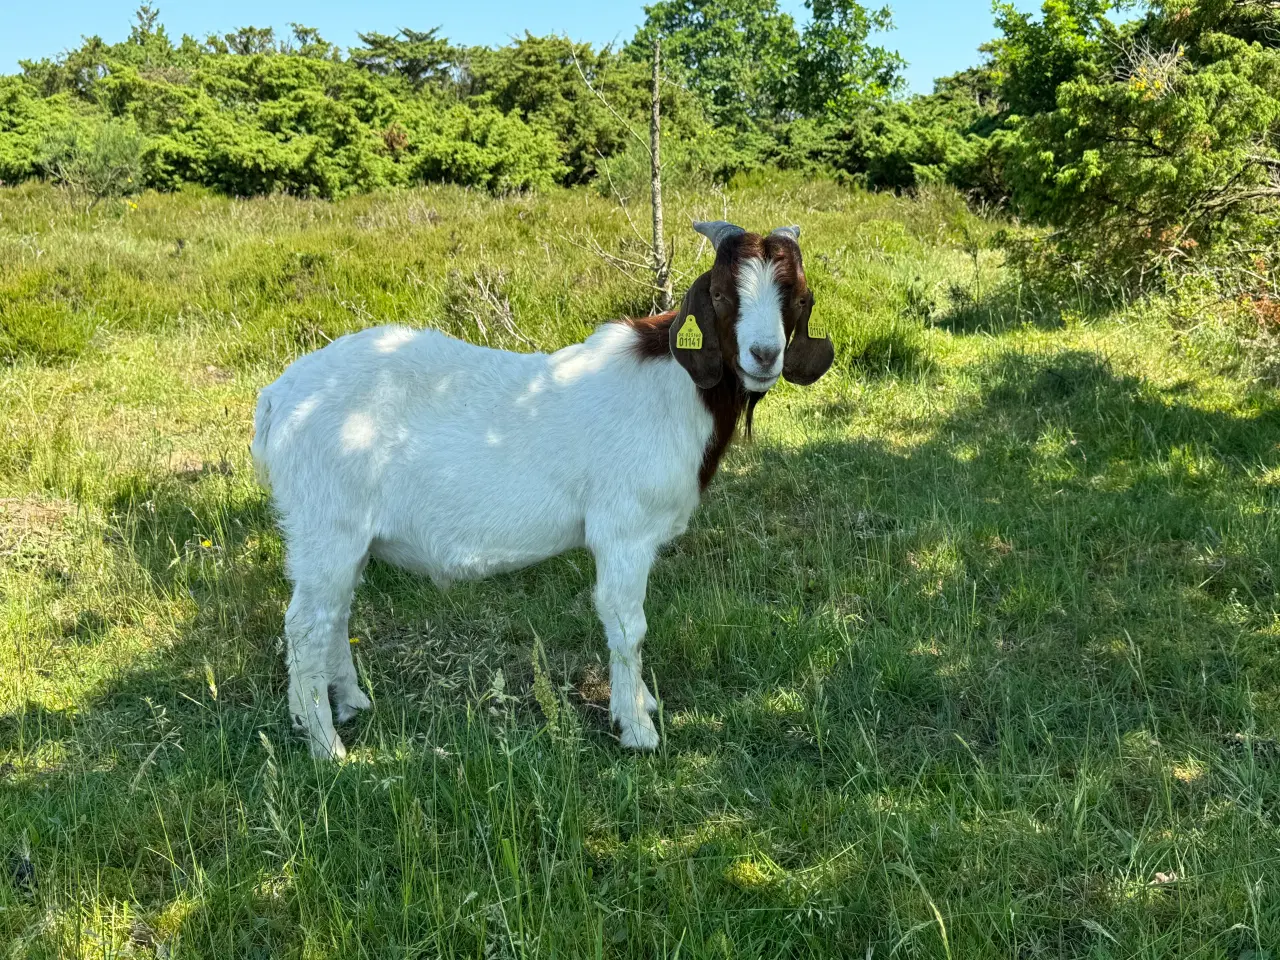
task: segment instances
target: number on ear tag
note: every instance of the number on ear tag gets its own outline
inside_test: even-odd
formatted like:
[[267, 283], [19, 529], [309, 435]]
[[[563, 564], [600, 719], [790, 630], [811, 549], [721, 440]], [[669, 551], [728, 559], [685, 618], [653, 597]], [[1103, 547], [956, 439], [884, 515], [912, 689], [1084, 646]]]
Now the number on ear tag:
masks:
[[821, 321], [816, 321], [811, 315], [808, 325], [808, 334], [810, 338], [817, 339], [824, 339], [829, 335]]
[[692, 314], [688, 314], [678, 332], [677, 339], [677, 345], [678, 349], [695, 350], [701, 349], [703, 345], [703, 336], [696, 322], [696, 317]]

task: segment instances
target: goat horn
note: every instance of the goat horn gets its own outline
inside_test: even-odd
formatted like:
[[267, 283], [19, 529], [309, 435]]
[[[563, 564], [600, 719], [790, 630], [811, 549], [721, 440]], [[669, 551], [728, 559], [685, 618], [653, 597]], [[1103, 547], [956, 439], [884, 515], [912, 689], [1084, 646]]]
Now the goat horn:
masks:
[[771, 235], [780, 235], [788, 237], [793, 240], [798, 242], [800, 234], [800, 227], [796, 225], [790, 225], [788, 226], [780, 226], [771, 231]]
[[693, 226], [696, 231], [709, 239], [712, 243], [713, 249], [718, 250], [724, 240], [744, 234], [746, 230], [724, 220], [707, 222], [694, 222]]

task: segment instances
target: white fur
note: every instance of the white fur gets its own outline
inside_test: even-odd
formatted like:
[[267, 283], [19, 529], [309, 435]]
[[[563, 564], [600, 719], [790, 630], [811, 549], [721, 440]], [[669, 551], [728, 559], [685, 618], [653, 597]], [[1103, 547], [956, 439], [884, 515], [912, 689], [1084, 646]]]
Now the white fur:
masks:
[[259, 475], [272, 489], [286, 543], [286, 571], [295, 587], [285, 620], [290, 672], [289, 709], [317, 756], [344, 756], [329, 704], [332, 686], [340, 722], [371, 703], [359, 687], [348, 644], [348, 613], [359, 575], [370, 556], [426, 573], [438, 584], [516, 569], [578, 546], [592, 550], [597, 565], [596, 606], [611, 648], [611, 711], [627, 747], [655, 748], [659, 739], [649, 714], [657, 707], [642, 678], [640, 648], [647, 627], [643, 606], [650, 567], [661, 544], [684, 531], [699, 499], [698, 472], [713, 424], [689, 376], [673, 359], [639, 360], [633, 352], [636, 332], [624, 324], [605, 324], [585, 341], [549, 355], [510, 353], [467, 344], [434, 331], [384, 327], [352, 334], [294, 362], [258, 399], [252, 452]]
[[757, 392], [767, 391], [775, 384], [782, 371], [786, 343], [782, 312], [782, 293], [776, 279], [774, 262], [750, 257], [740, 262], [737, 281], [739, 303], [737, 335], [739, 353], [738, 364], [748, 389]]

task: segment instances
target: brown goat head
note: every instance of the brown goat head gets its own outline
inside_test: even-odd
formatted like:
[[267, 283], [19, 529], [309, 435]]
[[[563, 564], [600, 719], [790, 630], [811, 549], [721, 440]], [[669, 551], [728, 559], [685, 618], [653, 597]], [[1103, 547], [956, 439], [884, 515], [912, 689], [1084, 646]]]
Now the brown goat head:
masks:
[[764, 237], [724, 221], [694, 223], [694, 228], [712, 242], [716, 258], [710, 270], [696, 279], [687, 292], [669, 334], [669, 350], [700, 388], [708, 389], [719, 383], [728, 368], [749, 394], [762, 394], [772, 387], [780, 375], [801, 386], [813, 383], [827, 371], [835, 358], [831, 339], [810, 337], [809, 326], [814, 300], [806, 281], [796, 227], [779, 227]]

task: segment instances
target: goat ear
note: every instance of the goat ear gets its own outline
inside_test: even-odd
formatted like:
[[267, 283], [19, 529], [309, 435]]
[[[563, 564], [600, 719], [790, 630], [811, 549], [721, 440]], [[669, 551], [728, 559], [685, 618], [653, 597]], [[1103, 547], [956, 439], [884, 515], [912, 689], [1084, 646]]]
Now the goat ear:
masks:
[[699, 388], [706, 389], [716, 385], [723, 376], [723, 359], [716, 327], [716, 317], [710, 294], [710, 273], [705, 273], [696, 280], [684, 297], [680, 311], [669, 329], [669, 350]]
[[804, 386], [814, 383], [827, 372], [834, 360], [835, 353], [832, 341], [828, 337], [815, 338], [810, 335], [810, 319], [814, 303], [812, 290], [806, 290], [803, 303], [797, 301], [794, 308], [799, 313], [791, 340], [785, 351], [782, 376], [791, 383]]
[[741, 235], [746, 232], [743, 228], [734, 224], [722, 220], [707, 222], [694, 222], [693, 226], [695, 231], [708, 238], [712, 242], [713, 250], [718, 251], [722, 243], [727, 239]]

